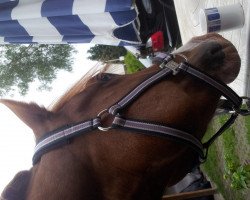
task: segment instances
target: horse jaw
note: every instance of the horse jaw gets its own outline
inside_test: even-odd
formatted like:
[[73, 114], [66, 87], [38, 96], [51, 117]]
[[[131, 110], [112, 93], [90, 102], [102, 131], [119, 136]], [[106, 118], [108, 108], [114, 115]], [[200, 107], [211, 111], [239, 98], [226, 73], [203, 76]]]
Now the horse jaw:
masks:
[[236, 49], [231, 42], [227, 40], [218, 34], [216, 33], [211, 33], [209, 34], [192, 38], [190, 41], [172, 53], [175, 54], [183, 54], [188, 58], [188, 62], [194, 66], [206, 72], [215, 78], [216, 78], [227, 84], [232, 82], [237, 76], [240, 70], [241, 61], [238, 53]]
[[8, 107], [11, 111], [15, 113], [17, 117], [18, 117], [28, 126], [32, 129], [36, 137], [37, 138], [41, 137], [41, 135], [45, 132], [48, 127], [49, 123], [49, 119], [51, 118], [52, 113], [48, 111], [43, 107], [41, 107], [34, 103], [26, 103], [10, 100], [4, 99], [0, 99], [0, 103], [1, 103]]

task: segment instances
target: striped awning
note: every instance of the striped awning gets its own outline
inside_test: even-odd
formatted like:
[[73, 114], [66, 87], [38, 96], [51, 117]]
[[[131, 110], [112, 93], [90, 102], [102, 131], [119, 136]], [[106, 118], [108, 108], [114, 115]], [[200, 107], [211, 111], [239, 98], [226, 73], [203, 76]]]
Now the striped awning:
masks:
[[140, 44], [140, 40], [138, 32], [138, 15], [137, 10], [133, 4], [133, 0], [0, 0], [0, 44], [13, 43], [47, 43], [51, 44], [66, 43], [89, 43], [100, 44], [117, 45]]

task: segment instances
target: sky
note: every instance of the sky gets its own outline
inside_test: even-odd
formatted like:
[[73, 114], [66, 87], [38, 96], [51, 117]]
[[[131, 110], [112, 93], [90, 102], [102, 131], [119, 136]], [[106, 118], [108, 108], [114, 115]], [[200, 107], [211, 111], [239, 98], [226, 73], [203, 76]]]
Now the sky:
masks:
[[[5, 106], [0, 104], [0, 194], [5, 186], [11, 181], [15, 174], [22, 170], [30, 169], [32, 166], [32, 160], [33, 152], [35, 145], [34, 138], [32, 130], [28, 127], [18, 118]], [[20, 101], [29, 102], [35, 102], [46, 107], [48, 107], [51, 103], [62, 95], [69, 88], [87, 72], [91, 67], [95, 66], [96, 62], [91, 61], [87, 59], [87, 50], [92, 46], [89, 44], [77, 44], [75, 46], [78, 52], [74, 57], [73, 72], [67, 72], [63, 71], [58, 73], [57, 79], [52, 83], [52, 91], [45, 91], [41, 92], [36, 90], [35, 84], [32, 84], [29, 91], [27, 95], [23, 97], [17, 94], [14, 95], [11, 99]]]

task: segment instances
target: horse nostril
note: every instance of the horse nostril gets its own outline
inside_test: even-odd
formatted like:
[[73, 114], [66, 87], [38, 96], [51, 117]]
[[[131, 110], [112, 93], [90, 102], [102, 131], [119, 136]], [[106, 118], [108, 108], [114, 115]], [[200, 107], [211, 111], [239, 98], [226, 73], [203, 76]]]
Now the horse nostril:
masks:
[[218, 43], [214, 41], [209, 41], [199, 53], [200, 57], [202, 57], [202, 64], [205, 69], [209, 70], [217, 68], [222, 65], [223, 65], [225, 56], [225, 54], [223, 51], [223, 47]]
[[217, 65], [222, 65], [224, 63], [225, 53], [221, 50], [217, 52], [214, 54], [214, 61], [217, 62]]
[[225, 54], [222, 50], [220, 51], [219, 51], [216, 53], [215, 54], [217, 58], [223, 60], [225, 58]]
[[212, 46], [212, 47], [210, 51], [211, 54], [214, 55], [212, 54], [217, 54], [218, 52], [222, 52], [222, 47], [219, 43], [213, 42], [211, 42]]
[[223, 64], [225, 56], [225, 53], [223, 52], [223, 48], [219, 43], [215, 42], [211, 42], [211, 48], [209, 53], [211, 56], [213, 64], [214, 63], [216, 63], [215, 67], [216, 66]]

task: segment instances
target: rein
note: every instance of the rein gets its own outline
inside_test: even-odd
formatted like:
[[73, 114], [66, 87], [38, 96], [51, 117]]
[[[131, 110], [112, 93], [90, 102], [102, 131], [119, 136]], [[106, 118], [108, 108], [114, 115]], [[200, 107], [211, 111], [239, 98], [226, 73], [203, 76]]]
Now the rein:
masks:
[[[170, 55], [162, 54], [159, 56], [162, 61], [161, 67], [162, 69], [154, 74], [150, 77], [142, 82], [130, 92], [122, 98], [115, 104], [99, 113], [96, 118], [91, 119], [75, 124], [65, 126], [48, 133], [43, 136], [38, 140], [33, 157], [33, 166], [40, 160], [41, 156], [53, 149], [58, 148], [63, 145], [68, 143], [70, 139], [97, 129], [103, 131], [107, 131], [111, 129], [118, 129], [131, 130], [135, 133], [144, 134], [151, 136], [156, 136], [173, 140], [179, 143], [182, 143], [193, 149], [199, 156], [199, 162], [204, 162], [206, 159], [209, 146], [228, 128], [233, 124], [238, 115], [249, 115], [250, 111], [241, 109], [243, 98], [239, 97], [232, 89], [222, 82], [213, 78], [209, 75], [195, 68], [187, 62], [187, 58], [180, 54], [176, 55]], [[231, 116], [225, 124], [206, 142], [202, 144], [198, 139], [189, 133], [161, 124], [153, 122], [148, 122], [132, 119], [127, 119], [120, 115], [119, 111], [126, 108], [146, 90], [163, 79], [169, 76], [174, 76], [181, 71], [187, 73], [198, 79], [202, 80], [222, 94], [232, 105], [233, 112]], [[108, 127], [102, 127], [102, 119], [108, 115], [114, 116], [112, 124]], [[182, 56], [185, 60], [179, 64], [172, 60], [176, 56]]]

